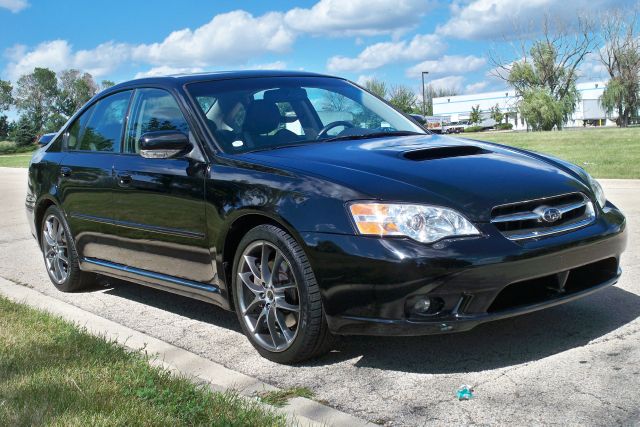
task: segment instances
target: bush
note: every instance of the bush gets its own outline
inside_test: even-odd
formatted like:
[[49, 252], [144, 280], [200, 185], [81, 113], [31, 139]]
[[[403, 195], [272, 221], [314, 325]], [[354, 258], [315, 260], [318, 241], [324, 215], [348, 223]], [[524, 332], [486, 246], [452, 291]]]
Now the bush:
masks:
[[513, 124], [511, 123], [500, 123], [496, 125], [496, 129], [499, 130], [512, 130], [513, 126]]
[[10, 141], [0, 141], [0, 155], [9, 154], [14, 154], [18, 153], [29, 152], [37, 148], [35, 145], [31, 145], [20, 147], [17, 146], [14, 142]]
[[485, 129], [481, 126], [471, 126], [464, 129], [465, 134], [466, 133], [479, 132]]

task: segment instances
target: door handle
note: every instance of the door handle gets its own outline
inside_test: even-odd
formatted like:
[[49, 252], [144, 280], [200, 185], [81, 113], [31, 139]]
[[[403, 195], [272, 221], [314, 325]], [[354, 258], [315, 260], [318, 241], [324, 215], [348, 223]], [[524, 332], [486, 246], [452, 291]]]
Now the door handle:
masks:
[[60, 176], [64, 177], [68, 177], [71, 175], [72, 169], [68, 167], [64, 166], [60, 168]]
[[132, 179], [131, 175], [124, 173], [126, 174], [119, 174], [117, 175], [118, 183], [121, 186], [127, 186], [131, 184], [132, 180]]

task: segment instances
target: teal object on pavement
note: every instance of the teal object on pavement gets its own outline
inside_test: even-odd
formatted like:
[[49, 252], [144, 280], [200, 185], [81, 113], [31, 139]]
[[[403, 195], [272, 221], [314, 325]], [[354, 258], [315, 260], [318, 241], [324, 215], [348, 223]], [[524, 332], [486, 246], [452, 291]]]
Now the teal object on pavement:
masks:
[[473, 390], [471, 386], [465, 385], [463, 385], [457, 390], [456, 395], [459, 400], [470, 400], [473, 396]]

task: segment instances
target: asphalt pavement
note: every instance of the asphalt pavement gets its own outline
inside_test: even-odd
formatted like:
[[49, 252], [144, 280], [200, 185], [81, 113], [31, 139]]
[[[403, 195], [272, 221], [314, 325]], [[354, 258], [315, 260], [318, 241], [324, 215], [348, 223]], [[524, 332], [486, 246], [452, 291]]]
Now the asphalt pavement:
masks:
[[[640, 425], [640, 180], [602, 180], [608, 198], [622, 208], [627, 216], [630, 234], [629, 245], [622, 262], [623, 276], [618, 285], [572, 303], [515, 318], [482, 325], [467, 333], [421, 337], [345, 337], [329, 355], [316, 361], [293, 367], [278, 365], [260, 357], [242, 334], [234, 314], [201, 302], [120, 281], [104, 281], [83, 293], [65, 294], [58, 292], [48, 280], [41, 255], [27, 225], [24, 210], [26, 169], [0, 168], [0, 276], [197, 354], [234, 370], [281, 388], [304, 386], [311, 388], [317, 400], [367, 420], [390, 425], [471, 424], [523, 424]], [[474, 387], [474, 397], [468, 401], [457, 401], [454, 393], [463, 383]]]

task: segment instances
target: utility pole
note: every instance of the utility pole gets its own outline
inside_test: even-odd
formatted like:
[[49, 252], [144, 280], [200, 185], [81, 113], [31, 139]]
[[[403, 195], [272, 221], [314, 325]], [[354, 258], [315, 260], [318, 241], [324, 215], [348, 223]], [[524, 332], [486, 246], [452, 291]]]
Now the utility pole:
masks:
[[420, 74], [422, 74], [422, 84], [423, 104], [423, 115], [426, 116], [426, 111], [427, 113], [426, 106], [425, 87], [425, 74], [426, 74], [430, 73], [428, 71], [424, 71]]

